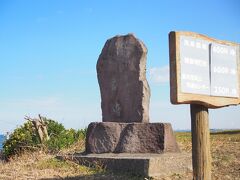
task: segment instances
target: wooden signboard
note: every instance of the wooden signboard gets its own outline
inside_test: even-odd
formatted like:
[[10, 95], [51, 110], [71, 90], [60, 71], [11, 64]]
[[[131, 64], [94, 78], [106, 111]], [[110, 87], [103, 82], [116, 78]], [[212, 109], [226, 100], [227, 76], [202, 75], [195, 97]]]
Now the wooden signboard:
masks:
[[240, 104], [240, 48], [239, 44], [231, 42], [218, 40], [200, 34], [189, 32], [170, 32], [169, 37], [170, 59], [170, 80], [171, 102], [174, 104], [199, 104], [209, 108], [217, 108], [232, 105]]
[[192, 153], [193, 177], [194, 180], [211, 180], [211, 163], [210, 142], [209, 123], [208, 108], [217, 108], [232, 105], [236, 105], [240, 104], [240, 48], [239, 44], [226, 41], [217, 40], [200, 34], [189, 32], [170, 32], [169, 36], [170, 72], [170, 92], [172, 104], [190, 104], [191, 116]]

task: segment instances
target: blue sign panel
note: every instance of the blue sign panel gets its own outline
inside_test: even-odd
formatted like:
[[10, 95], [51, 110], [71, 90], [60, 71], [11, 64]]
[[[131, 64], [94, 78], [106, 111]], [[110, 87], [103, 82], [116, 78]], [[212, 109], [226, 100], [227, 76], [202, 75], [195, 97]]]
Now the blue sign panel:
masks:
[[180, 69], [181, 75], [180, 74], [181, 82], [181, 91], [185, 93], [199, 94], [208, 95], [210, 94], [210, 87], [209, 66], [209, 42], [204, 40], [198, 39], [192, 37], [186, 36], [180, 36], [180, 65], [181, 71]]
[[226, 45], [188, 36], [180, 36], [180, 68], [181, 92], [186, 93], [214, 96], [239, 98], [239, 83], [238, 62], [238, 55], [239, 50], [237, 46], [232, 46]]
[[211, 48], [211, 95], [215, 96], [234, 97], [239, 97], [238, 73], [237, 64], [237, 48], [233, 46], [222, 45], [220, 44], [212, 43]]

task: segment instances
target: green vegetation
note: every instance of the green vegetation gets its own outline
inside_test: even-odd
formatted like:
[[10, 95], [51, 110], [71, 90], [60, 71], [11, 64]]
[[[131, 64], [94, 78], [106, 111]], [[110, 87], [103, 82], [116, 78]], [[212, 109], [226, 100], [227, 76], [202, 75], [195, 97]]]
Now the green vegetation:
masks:
[[5, 140], [5, 141], [3, 144], [3, 154], [8, 158], [13, 155], [18, 154], [23, 151], [26, 150], [31, 150], [35, 149], [40, 142], [40, 141], [37, 135], [34, 130], [33, 126], [31, 122], [26, 122], [20, 127], [15, 129], [13, 133], [10, 135], [9, 139]]
[[77, 131], [73, 129], [65, 129], [65, 128], [62, 124], [50, 119], [45, 119], [48, 128], [48, 132], [50, 139], [42, 144], [41, 145], [40, 140], [36, 130], [33, 125], [32, 122], [28, 121], [18, 128], [17, 127], [11, 135], [10, 133], [10, 137], [3, 144], [3, 153], [7, 159], [8, 158], [9, 158], [13, 156], [13, 155], [20, 154], [25, 151], [33, 151], [41, 149], [47, 151], [52, 152], [56, 152], [64, 148], [68, 147], [79, 140], [80, 139], [84, 139], [86, 135], [86, 129], [79, 130]]
[[52, 152], [55, 152], [68, 147], [74, 143], [79, 139], [84, 139], [86, 135], [86, 129], [80, 130], [69, 129], [65, 129], [63, 125], [52, 120], [47, 120], [48, 126], [48, 131], [50, 138], [45, 144], [48, 150]]

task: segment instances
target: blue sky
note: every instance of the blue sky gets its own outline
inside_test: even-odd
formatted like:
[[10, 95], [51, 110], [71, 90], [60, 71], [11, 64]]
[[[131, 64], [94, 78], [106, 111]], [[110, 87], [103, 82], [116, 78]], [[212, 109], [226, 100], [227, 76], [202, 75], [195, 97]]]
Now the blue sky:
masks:
[[[175, 129], [190, 129], [189, 105], [171, 105], [169, 101], [168, 62], [168, 33], [174, 30], [191, 31], [203, 34], [219, 39], [240, 42], [240, 1], [236, 0], [188, 1], [148, 1], [134, 0], [130, 1], [124, 0], [120, 1], [68, 0], [0, 0], [0, 80], [1, 84], [0, 95], [0, 133], [4, 133], [13, 129], [24, 122], [24, 115], [35, 116], [39, 113], [50, 118], [58, 120], [69, 128], [82, 128], [86, 126], [92, 121], [101, 121], [100, 95], [96, 73], [96, 62], [103, 46], [107, 39], [119, 34], [133, 33], [146, 44], [148, 49], [147, 70], [147, 75], [151, 89], [150, 122], [170, 122]], [[240, 106], [217, 109], [219, 110], [210, 110], [210, 128], [240, 128]]]

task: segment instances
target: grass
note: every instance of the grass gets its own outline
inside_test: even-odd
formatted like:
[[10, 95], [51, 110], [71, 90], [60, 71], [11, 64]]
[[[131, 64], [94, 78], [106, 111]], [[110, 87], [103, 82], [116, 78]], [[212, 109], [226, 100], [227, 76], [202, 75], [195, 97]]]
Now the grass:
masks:
[[[240, 178], [240, 130], [231, 130], [226, 131], [213, 132], [210, 134], [211, 144], [212, 166], [212, 178], [218, 180], [225, 180], [229, 179], [234, 180], [239, 180]], [[176, 138], [182, 151], [189, 152], [191, 152], [192, 147], [191, 144], [191, 134], [190, 132], [184, 133], [186, 132], [180, 132], [176, 133]]]
[[[96, 169], [79, 165], [69, 161], [61, 161], [54, 158], [56, 154], [47, 154], [43, 152], [36, 152], [34, 153], [26, 153], [20, 157], [16, 157], [7, 163], [0, 163], [0, 179], [8, 180], [9, 179], [57, 179], [110, 179], [123, 180], [127, 179], [138, 180], [149, 180], [154, 178], [143, 177], [126, 174], [114, 174], [106, 171], [99, 166]], [[212, 180], [236, 180], [240, 179], [240, 129], [235, 131], [227, 131], [211, 133], [211, 143], [212, 165]], [[177, 132], [175, 135], [181, 150], [185, 152], [191, 152], [191, 132]], [[84, 141], [82, 140], [67, 149], [60, 152], [62, 154], [84, 151]], [[183, 180], [192, 179], [192, 173], [184, 174], [179, 174], [175, 173], [170, 176], [165, 178], [165, 180], [172, 180], [181, 179]]]

